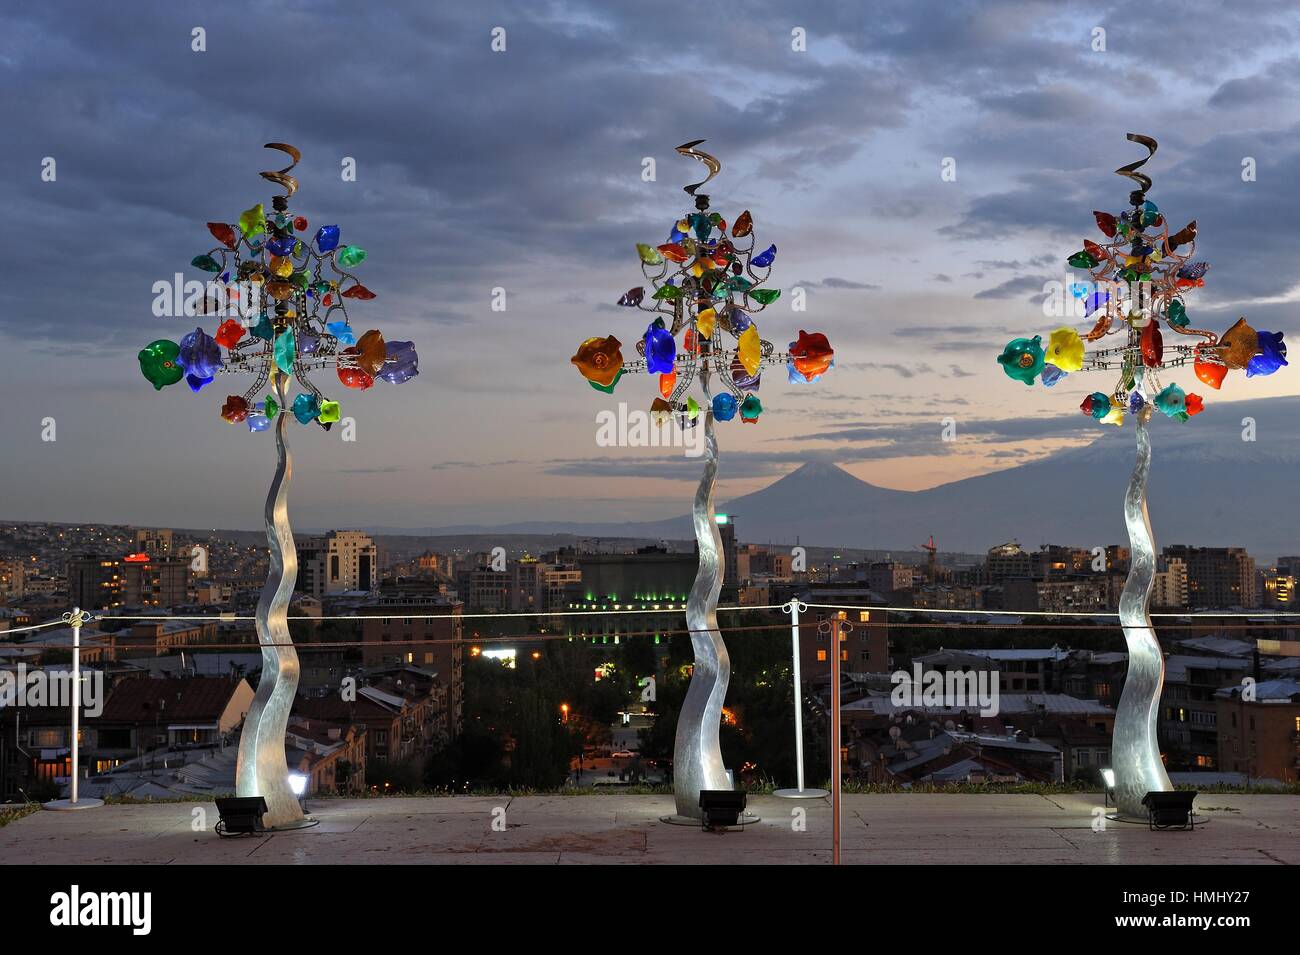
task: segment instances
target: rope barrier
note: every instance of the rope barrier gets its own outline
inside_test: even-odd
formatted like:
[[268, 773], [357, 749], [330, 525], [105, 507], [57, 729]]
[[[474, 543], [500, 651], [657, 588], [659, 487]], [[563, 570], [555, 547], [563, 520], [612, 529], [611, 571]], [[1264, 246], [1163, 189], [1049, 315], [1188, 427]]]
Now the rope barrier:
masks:
[[[292, 646], [300, 650], [349, 648], [495, 644], [525, 641], [529, 642], [591, 640], [613, 637], [617, 639], [682, 635], [712, 632], [709, 628], [673, 628], [653, 630], [621, 631], [601, 633], [530, 633], [399, 640], [338, 640], [280, 644], [255, 642], [187, 643], [162, 648], [170, 650], [242, 650], [253, 652], [261, 647]], [[1023, 623], [944, 623], [893, 622], [867, 625], [909, 630], [935, 629], [948, 630], [1014, 630], [1029, 626]], [[104, 649], [114, 652], [133, 650], [158, 650], [156, 642], [117, 642], [105, 647], [100, 638], [113, 635], [111, 631], [83, 634], [82, 651]], [[788, 623], [716, 628], [720, 634], [738, 634], [771, 631], [788, 631], [792, 625]], [[1044, 629], [1100, 633], [1123, 628], [1118, 624], [1100, 625], [1060, 624]], [[1216, 632], [1247, 630], [1291, 630], [1291, 624], [1251, 625], [1217, 626]], [[22, 649], [45, 650], [69, 649], [65, 644], [24, 643], [14, 645]], [[1161, 626], [1161, 633], [1173, 630], [1201, 630], [1198, 624], [1172, 624]], [[820, 625], [816, 621], [798, 623], [799, 630], [815, 629]], [[345, 619], [357, 621], [365, 618], [350, 617]]]

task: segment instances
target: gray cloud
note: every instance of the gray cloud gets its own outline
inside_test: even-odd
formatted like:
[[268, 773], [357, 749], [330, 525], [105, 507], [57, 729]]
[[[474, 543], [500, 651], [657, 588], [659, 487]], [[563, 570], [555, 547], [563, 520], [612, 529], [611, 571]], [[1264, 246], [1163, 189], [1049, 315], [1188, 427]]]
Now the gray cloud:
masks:
[[[774, 283], [819, 273], [807, 325], [829, 332], [843, 370], [914, 371], [928, 357], [936, 410], [968, 400], [993, 418], [1008, 402], [964, 379], [999, 374], [992, 360], [1011, 328], [1039, 318], [1028, 302], [1094, 228], [1091, 209], [1119, 210], [1129, 187], [1111, 171], [1142, 153], [1124, 140], [1134, 112], [1114, 108], [1114, 90], [1140, 90], [1143, 102], [1174, 106], [1142, 112], [1144, 130], [1159, 138], [1152, 196], [1176, 227], [1196, 217], [1210, 280], [1187, 301], [1192, 320], [1220, 330], [1243, 312], [1259, 327], [1288, 328], [1295, 306], [1255, 300], [1284, 297], [1295, 284], [1294, 222], [1300, 221], [1300, 73], [1294, 0], [1265, 0], [1242, 11], [1195, 3], [1158, 22], [1131, 17], [1131, 4], [978, 0], [863, 7], [845, 0], [801, 8], [760, 0], [700, 31], [666, 28], [698, 16], [698, 6], [669, 2], [654, 9], [582, 0], [461, 5], [397, 0], [381, 16], [342, 0], [203, 9], [209, 52], [191, 52], [192, 9], [155, 0], [133, 4], [128, 18], [110, 4], [11, 5], [0, 21], [1, 122], [0, 197], [12, 226], [0, 235], [0, 370], [12, 518], [89, 508], [71, 453], [95, 458], [100, 512], [75, 515], [165, 521], [163, 507], [207, 525], [255, 524], [246, 482], [265, 471], [268, 445], [216, 420], [221, 394], [156, 393], [139, 377], [134, 354], [147, 341], [188, 331], [183, 322], [151, 317], [151, 289], [210, 246], [204, 221], [229, 220], [272, 192], [255, 174], [269, 167], [264, 141], [291, 141], [304, 150], [294, 208], [317, 225], [336, 222], [371, 254], [359, 274], [380, 297], [353, 310], [355, 324], [418, 342], [422, 375], [398, 391], [346, 392], [327, 368], [314, 380], [359, 419], [359, 442], [295, 430], [296, 496], [320, 513], [395, 525], [442, 494], [443, 506], [532, 507], [519, 488], [546, 500], [585, 493], [560, 461], [579, 462], [590, 436], [591, 395], [567, 361], [582, 337], [611, 333], [634, 343], [645, 322], [612, 303], [640, 279], [633, 243], [663, 241], [700, 167], [673, 154], [675, 144], [704, 136], [725, 167], [709, 189], [724, 216], [751, 207], [762, 242], [780, 245]], [[811, 407], [840, 416], [872, 403], [872, 421], [900, 421], [862, 375], [837, 375], [802, 393], [765, 381], [764, 403], [781, 423]], [[939, 454], [924, 430], [832, 439], [842, 455]], [[806, 317], [789, 312], [786, 295], [763, 319], [764, 336], [783, 344]], [[362, 515], [366, 475], [384, 474], [387, 513]], [[27, 408], [59, 416], [59, 444], [41, 446]], [[701, 63], [726, 63], [726, 84], [688, 82]], [[743, 466], [769, 475], [796, 462], [762, 453]], [[507, 28], [508, 52], [491, 52], [490, 29]], [[808, 52], [789, 47], [794, 23], [807, 28]], [[1107, 52], [1092, 51], [1091, 25], [1106, 26]], [[508, 311], [490, 311], [492, 288], [508, 289]], [[342, 157], [357, 159], [358, 181], [341, 181]], [[942, 158], [958, 160], [958, 180], [940, 181]], [[41, 181], [43, 158], [57, 159], [58, 181]], [[656, 182], [641, 180], [642, 158], [657, 160]], [[1241, 180], [1243, 157], [1257, 162], [1257, 181]], [[989, 429], [978, 441], [1018, 440]]]
[[1026, 275], [1009, 279], [992, 288], [983, 290], [975, 294], [974, 299], [1008, 299], [1026, 296], [1032, 301], [1041, 300], [1043, 293], [1044, 284], [1050, 280], [1044, 276]]

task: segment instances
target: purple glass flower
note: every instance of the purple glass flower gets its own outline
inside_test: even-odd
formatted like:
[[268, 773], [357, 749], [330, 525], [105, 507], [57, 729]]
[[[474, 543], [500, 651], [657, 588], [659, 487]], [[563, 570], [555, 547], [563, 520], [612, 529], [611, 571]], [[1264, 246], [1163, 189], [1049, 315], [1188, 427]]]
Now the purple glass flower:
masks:
[[193, 332], [186, 335], [180, 341], [177, 361], [190, 377], [197, 379], [211, 379], [222, 365], [220, 348], [215, 339], [208, 335], [199, 327]]
[[418, 375], [418, 356], [412, 341], [387, 341], [386, 346], [386, 362], [377, 377], [392, 384], [401, 384]]

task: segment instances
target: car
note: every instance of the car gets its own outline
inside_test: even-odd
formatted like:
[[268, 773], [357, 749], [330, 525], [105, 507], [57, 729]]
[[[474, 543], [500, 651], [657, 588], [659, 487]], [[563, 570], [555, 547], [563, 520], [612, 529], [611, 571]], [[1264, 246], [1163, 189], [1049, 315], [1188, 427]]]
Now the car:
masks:
[[626, 750], [622, 750], [620, 751], [616, 751], [611, 754], [611, 758], [636, 758], [636, 753]]

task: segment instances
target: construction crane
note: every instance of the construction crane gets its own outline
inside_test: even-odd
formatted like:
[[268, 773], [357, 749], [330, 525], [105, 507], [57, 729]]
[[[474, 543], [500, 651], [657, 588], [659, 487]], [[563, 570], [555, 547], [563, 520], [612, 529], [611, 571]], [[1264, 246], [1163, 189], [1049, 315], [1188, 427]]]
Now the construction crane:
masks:
[[937, 546], [935, 543], [932, 533], [927, 542], [920, 547], [926, 551], [928, 556], [927, 565], [927, 571], [928, 579], [931, 584], [937, 584], [937, 569], [936, 562]]

